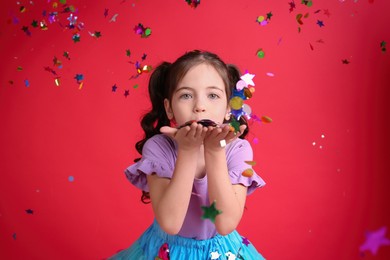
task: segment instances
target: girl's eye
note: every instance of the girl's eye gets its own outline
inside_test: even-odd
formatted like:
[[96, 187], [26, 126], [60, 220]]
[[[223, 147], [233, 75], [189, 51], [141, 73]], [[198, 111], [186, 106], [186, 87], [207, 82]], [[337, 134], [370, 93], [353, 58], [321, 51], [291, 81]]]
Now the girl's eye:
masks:
[[186, 93], [184, 95], [183, 93], [180, 97], [180, 99], [190, 99], [192, 96], [190, 94]]
[[219, 97], [220, 96], [214, 93], [211, 94], [209, 94], [209, 98], [214, 99], [218, 99]]

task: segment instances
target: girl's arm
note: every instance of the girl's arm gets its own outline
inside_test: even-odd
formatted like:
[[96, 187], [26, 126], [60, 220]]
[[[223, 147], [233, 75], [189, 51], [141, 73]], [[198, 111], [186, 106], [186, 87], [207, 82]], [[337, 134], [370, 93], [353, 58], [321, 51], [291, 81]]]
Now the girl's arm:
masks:
[[173, 137], [178, 143], [178, 154], [173, 175], [171, 179], [161, 178], [156, 175], [151, 175], [147, 176], [148, 185], [153, 209], [156, 219], [163, 230], [169, 234], [177, 234], [180, 230], [183, 224], [188, 208], [189, 203], [191, 196], [193, 183], [197, 166], [200, 148], [207, 129], [195, 123], [179, 130], [171, 128], [162, 129], [161, 131]]
[[222, 235], [226, 235], [235, 230], [242, 217], [246, 199], [247, 189], [245, 186], [238, 184], [232, 185], [228, 173], [225, 148], [220, 146], [220, 140], [224, 139], [228, 142], [233, 140], [238, 137], [231, 132], [229, 132], [229, 128], [226, 127], [222, 129], [217, 128], [212, 130], [205, 140], [205, 160], [208, 183], [208, 191], [210, 203], [214, 201], [216, 202], [216, 208], [223, 213], [216, 216], [215, 223], [217, 232]]

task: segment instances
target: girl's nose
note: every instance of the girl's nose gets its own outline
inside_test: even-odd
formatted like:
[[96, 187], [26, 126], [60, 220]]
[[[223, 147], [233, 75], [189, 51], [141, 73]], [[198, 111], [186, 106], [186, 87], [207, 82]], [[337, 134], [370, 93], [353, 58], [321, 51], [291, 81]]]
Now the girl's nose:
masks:
[[205, 110], [205, 107], [202, 101], [200, 100], [198, 100], [195, 105], [194, 107], [194, 111], [197, 113], [206, 111]]
[[203, 112], [206, 110], [202, 107], [195, 107], [195, 112], [200, 113], [198, 112]]

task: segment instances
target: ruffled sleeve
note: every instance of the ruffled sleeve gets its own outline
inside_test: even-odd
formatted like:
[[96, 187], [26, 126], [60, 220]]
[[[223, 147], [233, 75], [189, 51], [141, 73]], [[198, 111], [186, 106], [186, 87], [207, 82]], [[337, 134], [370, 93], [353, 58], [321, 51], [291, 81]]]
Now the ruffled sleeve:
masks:
[[[226, 151], [227, 155], [228, 172], [232, 184], [241, 184], [248, 187], [247, 195], [251, 194], [255, 189], [261, 187], [265, 185], [264, 181], [252, 168], [251, 166], [244, 161], [253, 161], [253, 152], [251, 147], [248, 141], [244, 139], [236, 139], [233, 143], [229, 144]], [[248, 169], [252, 169], [254, 174], [250, 177], [243, 176], [243, 172]]]
[[126, 176], [129, 181], [138, 188], [147, 192], [149, 191], [147, 183], [146, 176], [155, 173], [157, 176], [165, 178], [171, 178], [173, 173], [174, 166], [174, 162], [176, 157], [175, 146], [174, 142], [168, 137], [163, 135], [156, 135], [149, 139], [148, 139], [144, 145], [142, 152], [142, 158], [136, 163], [128, 167], [125, 171]]

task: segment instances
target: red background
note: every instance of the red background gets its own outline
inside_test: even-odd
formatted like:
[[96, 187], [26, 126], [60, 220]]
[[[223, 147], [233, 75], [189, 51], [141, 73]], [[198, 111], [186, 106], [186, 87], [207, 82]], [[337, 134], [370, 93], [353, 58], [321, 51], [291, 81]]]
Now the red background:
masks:
[[[141, 115], [150, 108], [147, 93], [147, 72], [131, 79], [137, 73], [133, 63], [137, 61], [154, 67], [163, 60], [172, 61], [186, 51], [198, 48], [216, 52], [227, 62], [236, 64], [243, 70], [255, 74], [256, 93], [248, 102], [257, 116], [267, 115], [274, 120], [271, 124], [253, 123], [249, 140], [253, 145], [257, 171], [268, 184], [248, 197], [247, 209], [238, 230], [249, 239], [267, 259], [390, 259], [390, 246], [381, 246], [376, 254], [358, 251], [365, 240], [365, 233], [389, 226], [389, 121], [390, 53], [381, 50], [380, 42], [390, 42], [390, 31], [388, 27], [389, 2], [372, 0], [316, 1], [309, 7], [296, 0], [296, 8], [290, 13], [288, 1], [210, 1], [204, 0], [195, 10], [184, 1], [119, 1], [66, 1], [77, 9], [75, 14], [84, 25], [79, 42], [72, 42], [73, 30], [67, 28], [69, 13], [61, 13], [63, 5], [53, 8], [53, 1], [9, 1], [0, 5], [0, 47], [1, 61], [0, 84], [0, 175], [0, 259], [102, 259], [130, 245], [152, 221], [151, 207], [140, 203], [140, 192], [126, 181], [123, 171], [137, 156], [133, 144], [143, 136], [138, 122]], [[153, 31], [150, 37], [142, 38], [132, 30], [139, 22]], [[256, 22], [257, 17], [270, 12], [274, 15], [265, 27]], [[32, 27], [32, 21], [46, 20], [48, 30]], [[57, 21], [50, 23], [43, 13], [58, 11]], [[309, 14], [298, 31], [297, 14]], [[44, 67], [52, 68], [59, 76], [60, 86], [54, 85], [56, 76]], [[84, 76], [81, 90], [75, 78], [76, 73]], [[54, 56], [62, 61], [62, 69], [53, 65]], [[256, 53], [261, 47], [265, 53], [264, 59], [257, 57]], [[21, 29], [28, 25], [30, 36]], [[95, 32], [101, 32], [101, 37], [90, 36]], [[70, 61], [62, 55], [69, 51]], [[118, 87], [116, 92], [111, 91], [114, 84]], [[128, 48], [131, 52], [130, 57], [125, 55]], [[324, 21], [321, 28], [316, 20]], [[116, 13], [116, 21], [109, 22]], [[34, 214], [26, 214], [29, 208]]]

